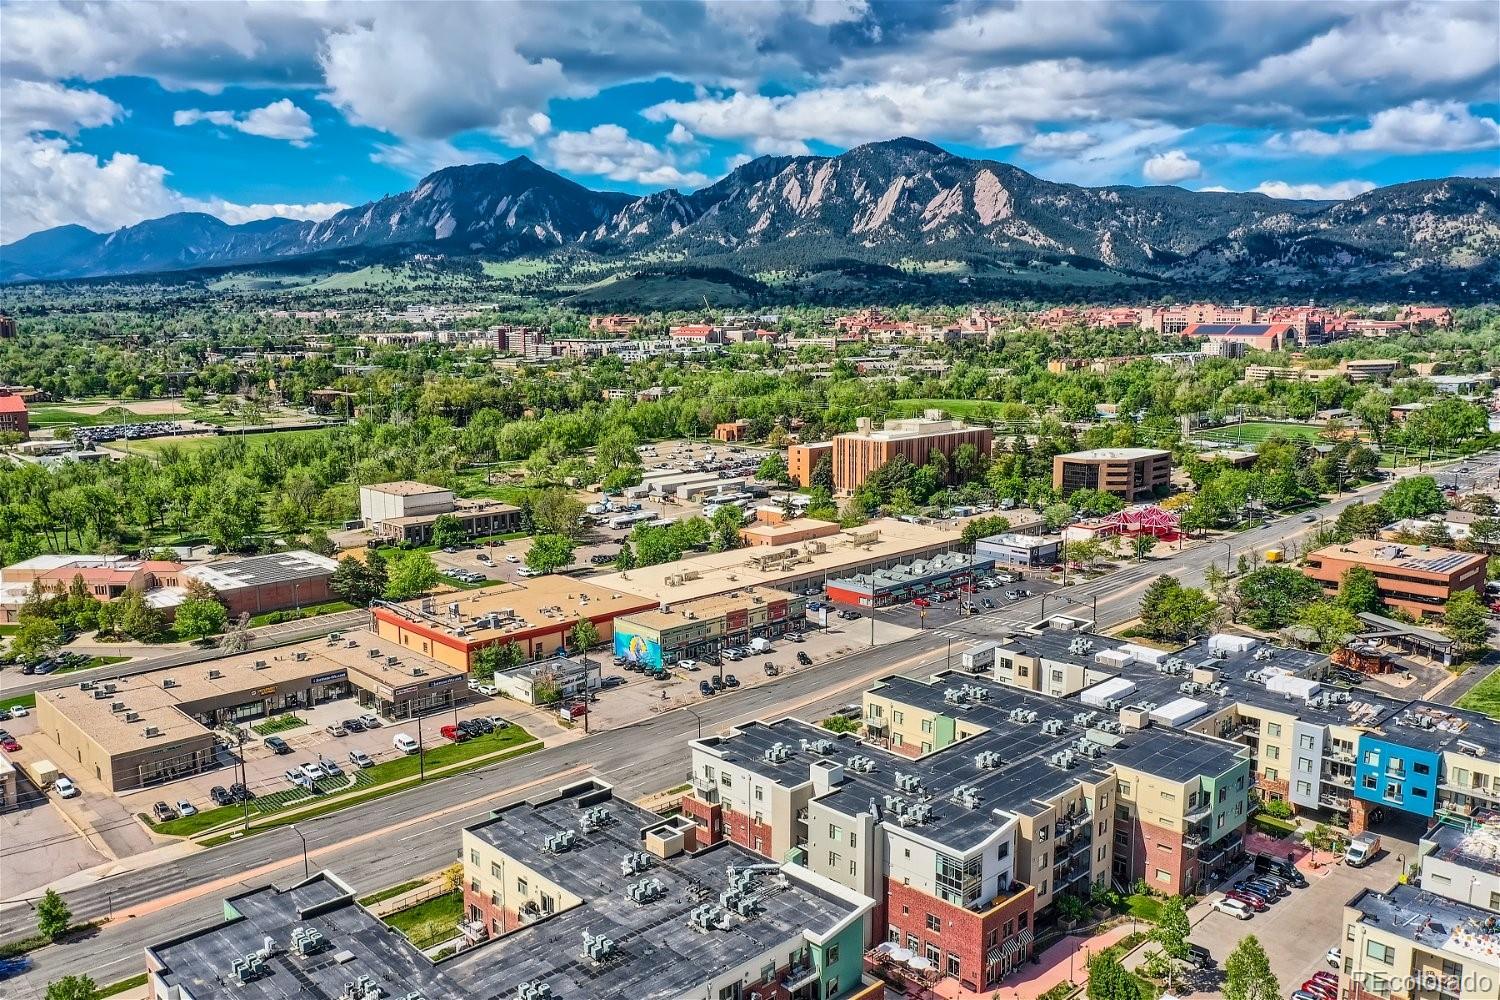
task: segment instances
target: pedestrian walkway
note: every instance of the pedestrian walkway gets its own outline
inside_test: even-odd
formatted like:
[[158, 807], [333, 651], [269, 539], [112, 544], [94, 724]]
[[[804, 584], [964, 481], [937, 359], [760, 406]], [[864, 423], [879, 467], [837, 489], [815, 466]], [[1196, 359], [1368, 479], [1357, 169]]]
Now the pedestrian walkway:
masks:
[[1130, 933], [1129, 925], [1125, 924], [1093, 936], [1069, 935], [1045, 950], [1035, 964], [1024, 964], [1005, 978], [999, 989], [978, 991], [966, 990], [954, 977], [943, 977], [933, 988], [932, 995], [951, 1000], [1035, 1000], [1067, 980], [1079, 985], [1086, 985], [1088, 964], [1093, 955], [1123, 939]]

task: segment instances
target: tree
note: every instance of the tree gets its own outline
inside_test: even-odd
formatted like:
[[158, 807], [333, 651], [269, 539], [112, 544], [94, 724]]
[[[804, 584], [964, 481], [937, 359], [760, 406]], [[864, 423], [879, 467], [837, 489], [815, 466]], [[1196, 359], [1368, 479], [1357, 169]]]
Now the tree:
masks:
[[71, 925], [71, 911], [59, 893], [49, 888], [38, 902], [36, 909], [38, 930], [42, 936], [52, 939], [66, 932]]
[[710, 519], [712, 530], [713, 546], [716, 551], [726, 551], [739, 547], [742, 541], [740, 532], [744, 524], [744, 514], [740, 508], [733, 505], [726, 505], [716, 510]]
[[461, 863], [455, 863], [442, 870], [442, 883], [445, 890], [451, 893], [459, 891], [463, 887], [464, 877], [464, 870]]
[[537, 573], [546, 574], [569, 565], [573, 559], [574, 543], [570, 537], [560, 534], [544, 534], [535, 536], [524, 558], [526, 566]]
[[1055, 532], [1060, 531], [1062, 527], [1069, 523], [1075, 511], [1069, 504], [1060, 502], [1045, 506], [1041, 512], [1046, 527], [1049, 532]]
[[1351, 611], [1332, 601], [1318, 600], [1303, 605], [1297, 613], [1297, 624], [1312, 631], [1316, 637], [1319, 650], [1329, 651], [1360, 631], [1360, 622]]
[[1135, 980], [1113, 952], [1103, 951], [1089, 961], [1087, 994], [1088, 1000], [1138, 1000], [1139, 994]]
[[759, 464], [756, 473], [756, 477], [761, 480], [785, 484], [789, 482], [789, 472], [785, 458], [779, 453], [768, 454]]
[[48, 983], [45, 994], [45, 1000], [94, 1000], [98, 991], [95, 981], [89, 975], [66, 975], [60, 979]]
[[622, 542], [620, 548], [617, 552], [614, 562], [615, 569], [619, 571], [627, 571], [635, 568], [636, 562], [633, 550], [629, 541]]
[[1247, 935], [1236, 946], [1224, 963], [1225, 973], [1225, 983], [1223, 989], [1225, 1000], [1279, 1000], [1282, 994], [1278, 979], [1272, 971], [1268, 957], [1263, 947], [1254, 935]]
[[584, 653], [599, 643], [600, 638], [597, 628], [591, 620], [584, 618], [577, 622], [570, 631], [569, 636], [570, 642], [575, 652]]
[[579, 522], [585, 513], [585, 505], [574, 497], [570, 491], [560, 488], [551, 488], [535, 491], [528, 497], [531, 524], [538, 535], [564, 535], [571, 539], [579, 537], [583, 529]]
[[1422, 518], [1447, 509], [1447, 503], [1435, 479], [1431, 476], [1413, 476], [1398, 481], [1391, 486], [1380, 499], [1379, 504], [1391, 518], [1397, 520]]
[[1354, 614], [1363, 612], [1374, 613], [1380, 612], [1384, 604], [1378, 589], [1377, 579], [1372, 571], [1362, 566], [1351, 566], [1342, 576], [1336, 600], [1338, 606]]
[[1183, 587], [1173, 576], [1163, 574], [1151, 583], [1141, 597], [1141, 629], [1149, 638], [1186, 640], [1206, 631], [1213, 619], [1216, 610], [1214, 602], [1199, 589]]
[[510, 642], [482, 647], [473, 654], [471, 665], [471, 672], [474, 678], [481, 681], [491, 680], [497, 672], [520, 665], [525, 659], [525, 653], [517, 642]]
[[1192, 929], [1185, 902], [1180, 896], [1166, 897], [1161, 908], [1159, 921], [1151, 933], [1152, 939], [1161, 945], [1162, 952], [1168, 960], [1168, 989], [1173, 985], [1176, 965], [1189, 957], [1188, 939]]
[[432, 527], [432, 543], [440, 548], [463, 546], [468, 541], [468, 537], [457, 518], [450, 514], [441, 514], [435, 520]]
[[387, 580], [383, 595], [392, 600], [405, 600], [431, 591], [441, 581], [438, 568], [430, 555], [419, 550], [395, 553], [388, 561]]
[[1489, 624], [1487, 609], [1478, 594], [1472, 590], [1463, 590], [1454, 595], [1445, 603], [1443, 629], [1454, 642], [1461, 656], [1485, 649], [1487, 645]]
[[810, 476], [810, 486], [819, 487], [831, 494], [835, 488], [833, 462], [831, 454], [825, 454], [815, 464]]
[[111, 604], [115, 618], [115, 631], [143, 643], [151, 642], [160, 638], [165, 628], [165, 622], [160, 612], [148, 604], [140, 592], [132, 590]]
[[21, 619], [10, 642], [9, 651], [15, 657], [32, 659], [49, 654], [61, 645], [66, 637], [61, 626], [55, 619], [38, 615], [25, 615]]
[[1092, 517], [1102, 517], [1123, 510], [1126, 505], [1122, 499], [1114, 494], [1100, 490], [1084, 488], [1074, 491], [1069, 497], [1069, 502], [1076, 511]]
[[[350, 604], [361, 607], [367, 606], [384, 592], [384, 582], [377, 577], [369, 562], [361, 560], [352, 555], [341, 558], [330, 582], [330, 589], [341, 598]], [[384, 560], [380, 559], [381, 576], [384, 576]], [[370, 559], [376, 558], [378, 554], [371, 550], [369, 554]]]
[[1296, 569], [1283, 566], [1267, 566], [1246, 575], [1236, 587], [1242, 603], [1242, 618], [1252, 627], [1263, 630], [1279, 629], [1292, 623], [1302, 605], [1320, 598], [1323, 593], [1319, 584]]
[[221, 632], [227, 624], [228, 614], [226, 607], [220, 601], [197, 598], [190, 598], [183, 601], [178, 607], [174, 622], [174, 628], [178, 636], [185, 640], [194, 640], [203, 639]]
[[1134, 556], [1139, 562], [1148, 556], [1158, 543], [1156, 536], [1141, 531], [1133, 537], [1131, 543], [1131, 549]]

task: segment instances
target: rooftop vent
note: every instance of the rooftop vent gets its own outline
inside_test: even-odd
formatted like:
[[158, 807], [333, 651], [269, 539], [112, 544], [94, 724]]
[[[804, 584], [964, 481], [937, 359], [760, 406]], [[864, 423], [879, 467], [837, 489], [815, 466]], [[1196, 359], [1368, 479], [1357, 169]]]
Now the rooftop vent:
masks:
[[544, 841], [544, 849], [551, 853], [558, 854], [565, 853], [571, 849], [576, 842], [576, 836], [570, 828], [549, 836]]
[[621, 874], [626, 877], [644, 872], [652, 866], [652, 857], [649, 853], [636, 851], [628, 853], [623, 856], [620, 865]]
[[976, 766], [981, 770], [987, 770], [996, 769], [1002, 766], [1004, 762], [1002, 757], [999, 753], [992, 751], [983, 751], [976, 755], [975, 760]]

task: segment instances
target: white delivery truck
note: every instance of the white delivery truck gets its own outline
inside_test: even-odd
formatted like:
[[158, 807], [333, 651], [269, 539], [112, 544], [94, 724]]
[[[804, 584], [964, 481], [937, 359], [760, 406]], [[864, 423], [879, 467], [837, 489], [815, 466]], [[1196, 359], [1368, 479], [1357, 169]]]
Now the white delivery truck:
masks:
[[1370, 862], [1381, 851], [1381, 840], [1378, 834], [1367, 832], [1356, 835], [1353, 839], [1345, 855], [1345, 864], [1354, 867], [1362, 867]]
[[752, 652], [757, 653], [765, 653], [771, 651], [772, 645], [769, 640], [763, 637], [757, 637], [750, 640], [749, 647]]

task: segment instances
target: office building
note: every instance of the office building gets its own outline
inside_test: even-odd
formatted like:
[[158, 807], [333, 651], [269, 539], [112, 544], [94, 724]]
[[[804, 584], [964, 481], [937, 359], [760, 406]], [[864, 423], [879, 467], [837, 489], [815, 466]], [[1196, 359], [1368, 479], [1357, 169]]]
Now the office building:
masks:
[[552, 705], [560, 700], [579, 697], [600, 687], [602, 678], [602, 660], [596, 657], [584, 659], [562, 656], [553, 657], [496, 671], [491, 683], [504, 695], [524, 704], [535, 705]]
[[1053, 457], [1053, 486], [1065, 497], [1080, 489], [1100, 490], [1120, 497], [1128, 503], [1158, 495], [1169, 489], [1172, 469], [1171, 453], [1166, 450], [1142, 448], [1101, 448], [1058, 455]]
[[396, 543], [427, 544], [431, 542], [433, 525], [440, 516], [449, 516], [456, 520], [461, 530], [470, 537], [512, 533], [521, 529], [521, 513], [518, 507], [493, 500], [456, 498], [452, 490], [413, 481], [398, 481], [360, 487], [360, 511], [363, 524], [378, 537]]
[[948, 482], [952, 480], [952, 468], [956, 452], [965, 445], [971, 446], [981, 456], [989, 456], [992, 445], [991, 429], [970, 427], [959, 421], [945, 418], [941, 410], [927, 410], [923, 417], [887, 421], [882, 429], [876, 430], [870, 418], [858, 418], [856, 432], [836, 435], [833, 441], [834, 482], [836, 491], [846, 494], [856, 491], [872, 473], [896, 457], [902, 457], [915, 466], [927, 466], [933, 452], [941, 453], [947, 460], [949, 468]]
[[274, 611], [324, 603], [336, 599], [329, 585], [338, 567], [337, 560], [305, 550], [292, 550], [286, 552], [197, 565], [183, 569], [180, 578], [184, 587], [196, 581], [211, 588], [233, 617], [243, 614], [253, 616]]
[[1002, 533], [979, 539], [975, 545], [975, 554], [993, 559], [997, 566], [1033, 567], [1050, 565], [1056, 562], [1061, 545], [1061, 539], [1014, 533]]
[[838, 534], [841, 529], [837, 522], [808, 518], [781, 519], [778, 510], [771, 520], [767, 520], [759, 512], [755, 522], [740, 530], [740, 537], [748, 547], [770, 547], [801, 543]]
[[1365, 888], [1344, 907], [1340, 947], [1342, 954], [1339, 996], [1355, 1000], [1373, 1000], [1400, 997], [1415, 1000], [1498, 1000], [1500, 994], [1500, 926], [1495, 911], [1462, 903], [1408, 884], [1398, 884], [1384, 892]]
[[142, 788], [217, 766], [215, 726], [228, 722], [242, 722], [281, 712], [305, 709], [343, 697], [355, 697], [360, 708], [393, 720], [457, 705], [468, 699], [465, 673], [428, 658], [390, 647], [368, 631], [356, 631], [290, 646], [157, 670], [106, 681], [83, 681], [76, 685], [37, 693], [37, 732], [33, 739], [61, 769], [88, 774], [114, 792]]
[[426, 655], [465, 672], [472, 667], [474, 654], [489, 646], [516, 643], [527, 661], [562, 654], [573, 648], [572, 631], [580, 621], [591, 621], [602, 643], [611, 645], [613, 621], [619, 616], [656, 609], [661, 601], [599, 584], [557, 575], [544, 575], [520, 584], [500, 584], [438, 598], [424, 598], [400, 603], [378, 602], [371, 608], [375, 630], [385, 642]]
[[787, 453], [787, 462], [789, 477], [800, 486], [804, 488], [811, 486], [813, 473], [823, 458], [832, 456], [834, 444], [831, 440], [822, 442], [800, 443], [789, 445]]
[[1388, 607], [1400, 609], [1419, 618], [1442, 613], [1445, 602], [1461, 590], [1471, 590], [1482, 596], [1485, 579], [1486, 557], [1481, 553], [1469, 553], [1429, 546], [1405, 546], [1373, 539], [1356, 539], [1349, 542], [1327, 546], [1305, 555], [1302, 572], [1319, 583], [1330, 596], [1336, 594], [1347, 571], [1354, 567], [1364, 568], [1374, 574], [1381, 598]]
[[774, 641], [790, 631], [801, 632], [805, 624], [805, 596], [766, 587], [748, 587], [731, 593], [666, 604], [659, 609], [621, 616], [614, 623], [613, 644], [615, 655], [650, 666], [670, 665], [680, 660], [719, 655], [726, 646], [744, 646], [757, 637]]

